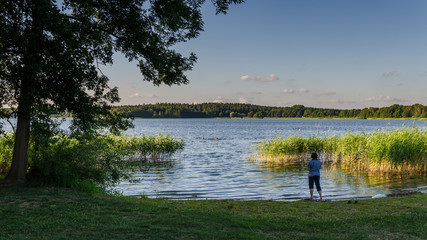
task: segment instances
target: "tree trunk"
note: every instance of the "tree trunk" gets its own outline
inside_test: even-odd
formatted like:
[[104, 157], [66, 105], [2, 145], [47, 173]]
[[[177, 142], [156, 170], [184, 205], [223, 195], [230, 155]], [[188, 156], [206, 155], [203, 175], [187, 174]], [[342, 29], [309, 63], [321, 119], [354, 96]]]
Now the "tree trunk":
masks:
[[18, 184], [25, 183], [26, 179], [27, 172], [28, 154], [29, 141], [30, 131], [30, 118], [27, 116], [18, 116], [17, 126], [17, 130], [15, 135], [15, 139], [13, 155], [11, 168], [5, 180], [11, 183], [16, 183]]
[[40, 52], [43, 42], [43, 28], [40, 19], [43, 19], [43, 6], [47, 1], [43, 0], [41, 1], [33, 1], [31, 8], [31, 16], [32, 20], [31, 33], [28, 37], [28, 45], [26, 49], [26, 52], [23, 57], [23, 62], [25, 67], [21, 75], [20, 89], [20, 93], [18, 101], [18, 108], [17, 127], [15, 135], [15, 139], [13, 155], [11, 167], [5, 180], [10, 184], [18, 184], [25, 183], [27, 174], [28, 162], [28, 154], [30, 135], [31, 120], [34, 97], [34, 86], [38, 72], [40, 74], [40, 66], [42, 59]]
[[28, 152], [30, 135], [31, 117], [32, 95], [32, 91], [29, 83], [27, 78], [27, 81], [22, 81], [21, 86], [21, 91], [20, 95], [18, 108], [17, 127], [15, 135], [15, 139], [13, 155], [11, 167], [6, 178], [7, 183], [20, 184], [26, 181], [27, 170], [28, 156]]

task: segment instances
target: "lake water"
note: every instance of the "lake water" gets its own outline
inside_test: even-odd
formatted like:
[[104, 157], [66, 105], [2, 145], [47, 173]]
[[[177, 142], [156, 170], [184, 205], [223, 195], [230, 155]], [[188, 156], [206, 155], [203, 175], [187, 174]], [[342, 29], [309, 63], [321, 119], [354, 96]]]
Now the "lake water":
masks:
[[[292, 201], [309, 197], [306, 164], [297, 164], [289, 166], [269, 166], [250, 159], [254, 145], [264, 140], [292, 135], [300, 135], [306, 137], [313, 135], [324, 136], [345, 134], [349, 132], [370, 132], [380, 129], [389, 131], [398, 128], [415, 125], [422, 129], [426, 127], [426, 121], [402, 120], [353, 120], [307, 119], [134, 119], [135, 128], [127, 132], [131, 134], [155, 134], [162, 133], [185, 139], [186, 144], [185, 150], [166, 161], [146, 162], [141, 164], [141, 169], [134, 176], [137, 182], [129, 181], [123, 181], [115, 188], [125, 195], [156, 197], [176, 199], [267, 199]], [[326, 165], [321, 171], [321, 183], [323, 190], [324, 198], [329, 200], [363, 198], [403, 191], [417, 190], [423, 192], [427, 192], [427, 176], [413, 176], [405, 179], [395, 178], [370, 177], [364, 174], [342, 170], [328, 170]]]

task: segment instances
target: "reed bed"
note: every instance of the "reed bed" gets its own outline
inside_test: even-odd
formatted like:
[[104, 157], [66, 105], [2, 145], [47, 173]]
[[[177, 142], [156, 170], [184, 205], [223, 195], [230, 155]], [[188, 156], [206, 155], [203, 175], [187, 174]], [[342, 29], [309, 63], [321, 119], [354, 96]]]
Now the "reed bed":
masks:
[[[29, 151], [29, 158], [30, 170], [33, 164], [44, 162], [53, 162], [56, 164], [62, 162], [69, 165], [69, 162], [78, 162], [78, 165], [91, 165], [83, 162], [92, 161], [94, 165], [109, 165], [105, 161], [112, 162], [113, 160], [117, 162], [124, 161], [136, 161], [150, 159], [158, 160], [159, 159], [168, 159], [174, 154], [184, 149], [185, 143], [183, 139], [179, 139], [166, 135], [159, 134], [157, 135], [131, 136], [123, 134], [119, 135], [104, 133], [86, 139], [85, 137], [75, 137], [68, 135], [55, 135], [45, 139], [36, 141], [32, 138]], [[6, 174], [11, 164], [14, 140], [14, 135], [11, 133], [4, 133], [0, 135], [0, 177]]]
[[145, 135], [142, 137], [135, 137], [131, 139], [134, 143], [140, 155], [145, 159], [149, 158], [156, 159], [166, 159], [171, 157], [175, 153], [183, 150], [185, 143], [183, 139], [177, 139], [168, 135], [157, 134], [159, 135]]
[[323, 138], [316, 136], [311, 136], [307, 138], [299, 136], [291, 136], [287, 138], [275, 138], [271, 140], [266, 140], [255, 146], [255, 157], [258, 161], [281, 163], [285, 164], [290, 161], [303, 161], [308, 158], [311, 152], [318, 152], [323, 160], [332, 162], [333, 166], [376, 173], [417, 174], [423, 174], [427, 173], [427, 131], [413, 127], [409, 128], [398, 129], [388, 132], [383, 130], [379, 130], [371, 133], [350, 133], [339, 136], [327, 136]]

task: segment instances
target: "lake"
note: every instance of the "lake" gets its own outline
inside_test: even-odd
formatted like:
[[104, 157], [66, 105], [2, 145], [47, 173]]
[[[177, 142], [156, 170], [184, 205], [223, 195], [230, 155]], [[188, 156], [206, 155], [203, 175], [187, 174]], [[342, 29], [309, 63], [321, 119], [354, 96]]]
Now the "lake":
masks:
[[[136, 181], [123, 181], [115, 189], [126, 195], [137, 196], [143, 195], [154, 198], [189, 199], [243, 199], [247, 200], [266, 199], [292, 201], [309, 197], [306, 164], [296, 164], [284, 166], [269, 166], [250, 159], [255, 144], [267, 139], [292, 135], [300, 135], [306, 137], [314, 135], [320, 136], [345, 134], [349, 132], [371, 132], [379, 129], [388, 131], [406, 126], [410, 127], [414, 125], [420, 128], [427, 126], [425, 121], [405, 120], [360, 120], [316, 119], [134, 119], [135, 128], [126, 132], [130, 134], [169, 134], [175, 137], [185, 139], [186, 145], [184, 151], [173, 156], [171, 160], [143, 162], [134, 177]], [[427, 193], [427, 176], [413, 176], [404, 179], [398, 178], [370, 177], [363, 173], [344, 170], [328, 170], [327, 163], [321, 171], [321, 183], [323, 190], [324, 198], [330, 200], [364, 198], [405, 191], [411, 191], [415, 190]]]

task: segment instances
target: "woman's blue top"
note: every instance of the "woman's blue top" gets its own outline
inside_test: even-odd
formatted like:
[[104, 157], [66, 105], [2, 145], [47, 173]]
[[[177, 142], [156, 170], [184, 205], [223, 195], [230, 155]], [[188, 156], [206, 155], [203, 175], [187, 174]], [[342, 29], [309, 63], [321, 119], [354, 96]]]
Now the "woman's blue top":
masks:
[[320, 176], [320, 169], [322, 164], [320, 160], [318, 159], [313, 159], [309, 161], [307, 166], [310, 170], [309, 171], [309, 176]]

